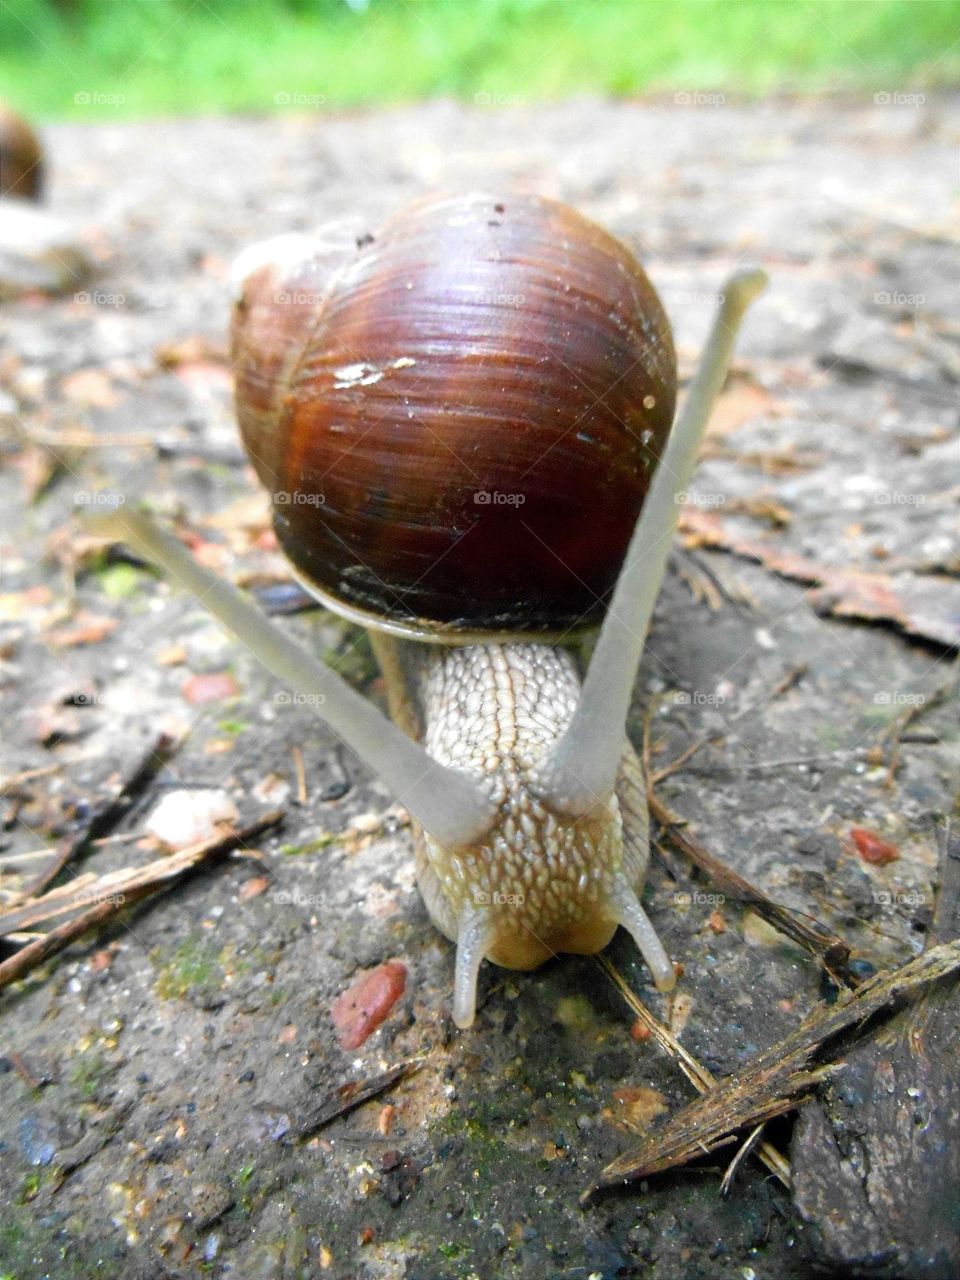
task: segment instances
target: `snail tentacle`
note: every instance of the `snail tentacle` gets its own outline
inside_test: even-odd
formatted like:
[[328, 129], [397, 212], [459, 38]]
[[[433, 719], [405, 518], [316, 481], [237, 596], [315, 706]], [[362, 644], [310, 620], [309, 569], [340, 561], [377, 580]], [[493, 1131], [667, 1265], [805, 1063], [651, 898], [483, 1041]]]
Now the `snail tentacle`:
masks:
[[438, 762], [335, 673], [277, 627], [229, 583], [198, 563], [181, 542], [160, 529], [144, 512], [126, 508], [87, 515], [85, 525], [94, 532], [128, 542], [165, 572], [170, 579], [189, 591], [274, 674], [294, 686], [299, 692], [320, 695], [319, 714], [368, 766], [377, 773], [418, 822], [441, 842], [455, 846], [481, 839], [492, 823], [496, 807], [477, 780]]
[[676, 982], [676, 972], [659, 937], [641, 904], [637, 893], [627, 880], [621, 876], [616, 880], [609, 904], [618, 922], [630, 933], [650, 970], [659, 991], [668, 992], [674, 989]]
[[481, 907], [469, 903], [462, 911], [459, 919], [457, 937], [453, 1005], [453, 1020], [460, 1029], [469, 1028], [474, 1023], [476, 1008], [476, 993], [479, 968], [491, 938], [491, 928], [488, 911]]

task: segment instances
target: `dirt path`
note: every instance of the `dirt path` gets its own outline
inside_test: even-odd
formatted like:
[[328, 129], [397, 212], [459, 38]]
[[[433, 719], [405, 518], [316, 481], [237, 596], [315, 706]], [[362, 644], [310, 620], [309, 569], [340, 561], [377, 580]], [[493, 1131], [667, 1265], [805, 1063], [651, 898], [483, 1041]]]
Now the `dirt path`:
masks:
[[[631, 1017], [594, 961], [569, 957], [529, 976], [484, 968], [477, 1026], [460, 1035], [448, 1023], [452, 951], [430, 926], [413, 882], [409, 836], [384, 794], [304, 706], [294, 705], [187, 600], [124, 566], [78, 574], [79, 618], [67, 616], [72, 510], [77, 497], [116, 484], [187, 516], [225, 571], [261, 587], [278, 574], [238, 452], [223, 354], [229, 260], [254, 238], [341, 217], [361, 234], [410, 197], [436, 186], [528, 187], [571, 201], [637, 246], [674, 322], [683, 371], [689, 371], [725, 273], [742, 260], [765, 264], [772, 284], [751, 318], [685, 521], [689, 545], [719, 544], [669, 577], [636, 687], [635, 740], [648, 707], [660, 765], [709, 730], [721, 735], [660, 791], [711, 849], [787, 904], [820, 917], [877, 965], [915, 953], [930, 917], [937, 816], [950, 811], [957, 761], [955, 706], [937, 706], [915, 722], [890, 781], [888, 729], [947, 681], [955, 581], [957, 302], [954, 178], [960, 103], [944, 96], [921, 103], [611, 104], [586, 100], [513, 114], [437, 104], [377, 115], [50, 128], [54, 206], [93, 226], [103, 268], [88, 301], [25, 302], [0, 308], [0, 418], [9, 428], [0, 485], [5, 583], [3, 776], [58, 765], [7, 796], [3, 853], [28, 853], [50, 844], [113, 786], [164, 728], [191, 736], [120, 830], [137, 833], [158, 796], [179, 786], [227, 787], [246, 821], [282, 802], [286, 827], [258, 845], [264, 862], [238, 858], [185, 884], [0, 996], [0, 1274], [37, 1277], [483, 1277], [748, 1277], [787, 1280], [805, 1275], [804, 1238], [787, 1195], [748, 1162], [729, 1200], [720, 1200], [715, 1167], [660, 1178], [579, 1208], [577, 1194], [632, 1138], [624, 1122], [688, 1101], [691, 1089], [657, 1050], [630, 1037]], [[727, 904], [697, 898], [709, 886], [652, 869], [647, 906], [685, 972], [672, 1018], [685, 1043], [713, 1072], [728, 1073], [793, 1025], [822, 991], [814, 963]], [[380, 1032], [351, 1054], [338, 1048], [328, 1006], [359, 969], [391, 958], [408, 966], [407, 994]], [[276, 1138], [337, 1086], [423, 1054], [421, 1071], [297, 1147]], [[362, 683], [375, 673], [365, 641], [316, 611], [288, 620]], [[899, 861], [871, 868], [845, 846], [851, 823], [869, 827], [899, 848]], [[182, 693], [189, 675], [229, 670], [240, 691], [234, 699], [194, 706]], [[153, 856], [130, 843], [110, 843], [85, 858], [83, 870], [120, 868]], [[612, 956], [654, 1008], [668, 1016], [626, 944]], [[724, 587], [714, 607], [690, 593], [707, 568]], [[92, 616], [118, 624], [95, 643], [74, 643]], [[302, 750], [308, 804], [298, 805], [294, 747]]]

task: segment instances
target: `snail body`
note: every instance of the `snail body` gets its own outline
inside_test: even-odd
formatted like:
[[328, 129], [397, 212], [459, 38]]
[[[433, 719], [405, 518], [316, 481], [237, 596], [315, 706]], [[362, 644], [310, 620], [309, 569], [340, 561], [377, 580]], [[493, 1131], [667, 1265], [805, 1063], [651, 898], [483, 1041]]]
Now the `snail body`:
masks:
[[[669, 323], [645, 272], [627, 248], [570, 208], [538, 197], [475, 195], [419, 201], [343, 257], [304, 237], [287, 237], [252, 251], [241, 265], [232, 328], [238, 421], [247, 451], [271, 498], [277, 536], [298, 578], [328, 606], [368, 627], [386, 683], [393, 725], [263, 619], [243, 598], [199, 568], [186, 551], [126, 508], [100, 521], [176, 574], [278, 674], [324, 694], [323, 716], [387, 782], [412, 814], [419, 886], [434, 924], [457, 944], [454, 1021], [472, 1024], [480, 961], [529, 970], [559, 952], [595, 953], [622, 924], [633, 935], [660, 989], [671, 989], [675, 971], [639, 901], [649, 853], [643, 773], [624, 730], [632, 684], [677, 516], [677, 495], [688, 483], [707, 413], [726, 372], [737, 322], [764, 280], [756, 271], [732, 280], [697, 377], [673, 430], [677, 372]], [[583, 685], [575, 658], [561, 643], [603, 619]]]

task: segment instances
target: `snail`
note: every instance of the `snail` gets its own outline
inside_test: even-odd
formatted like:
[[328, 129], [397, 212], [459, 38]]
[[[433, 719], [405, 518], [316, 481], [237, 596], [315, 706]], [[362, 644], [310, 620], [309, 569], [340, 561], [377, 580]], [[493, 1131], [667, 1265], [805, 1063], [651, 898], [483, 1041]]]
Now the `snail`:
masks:
[[[456, 944], [453, 1017], [462, 1029], [474, 1021], [479, 964], [485, 958], [507, 968], [532, 969], [559, 952], [594, 953], [623, 925], [633, 937], [660, 990], [673, 989], [675, 970], [639, 900], [648, 858], [648, 823], [641, 765], [625, 733], [631, 690], [680, 508], [710, 408], [724, 380], [741, 315], [766, 282], [762, 271], [739, 272], [728, 282], [695, 379], [675, 422], [676, 366], [670, 327], [655, 289], [627, 246], [572, 209], [543, 197], [477, 195], [429, 197], [403, 210], [332, 269], [327, 245], [294, 235], [247, 251], [232, 322], [237, 414], [245, 448], [272, 498], [274, 529], [296, 577], [329, 608], [368, 628], [387, 688], [391, 721], [141, 513], [125, 505], [94, 519], [99, 532], [128, 542], [189, 590], [274, 673], [303, 692], [322, 696], [321, 716], [392, 791], [412, 815], [418, 884], [434, 925]], [[600, 621], [600, 631], [582, 684], [569, 641]]]
[[32, 200], [40, 200], [43, 194], [45, 161], [42, 143], [28, 122], [4, 103], [0, 102], [0, 196], [12, 196]]
[[45, 194], [47, 163], [42, 144], [29, 122], [0, 101], [0, 303], [34, 293], [61, 294], [76, 291], [93, 272], [93, 262], [76, 229], [43, 207], [42, 201]]

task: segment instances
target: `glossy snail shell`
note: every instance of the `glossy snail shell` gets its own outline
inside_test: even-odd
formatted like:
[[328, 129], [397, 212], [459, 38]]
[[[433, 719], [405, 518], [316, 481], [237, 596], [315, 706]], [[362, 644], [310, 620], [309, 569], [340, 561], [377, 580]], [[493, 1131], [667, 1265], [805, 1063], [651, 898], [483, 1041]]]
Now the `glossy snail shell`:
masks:
[[0, 102], [0, 196], [13, 196], [36, 200], [42, 198], [44, 177], [44, 153], [39, 138], [25, 119], [4, 104]]
[[635, 257], [621, 242], [567, 206], [535, 196], [472, 194], [424, 199], [398, 214], [332, 268], [330, 252], [299, 237], [287, 239], [284, 253], [247, 274], [234, 314], [232, 332], [240, 429], [255, 468], [272, 495], [274, 523], [281, 544], [302, 580], [353, 616], [417, 633], [556, 633], [597, 622], [612, 590], [654, 468], [674, 418], [676, 365], [670, 328], [658, 296]]

